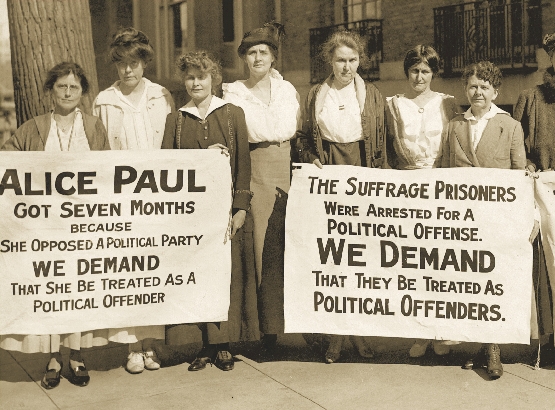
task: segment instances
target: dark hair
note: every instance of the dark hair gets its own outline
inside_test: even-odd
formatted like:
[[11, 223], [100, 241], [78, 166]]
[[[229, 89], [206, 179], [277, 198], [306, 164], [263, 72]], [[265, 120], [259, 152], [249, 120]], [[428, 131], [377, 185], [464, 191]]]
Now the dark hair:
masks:
[[82, 89], [82, 93], [85, 94], [89, 91], [89, 82], [85, 74], [83, 69], [77, 64], [72, 62], [63, 62], [58, 64], [49, 70], [47, 74], [47, 78], [44, 84], [44, 91], [50, 91], [53, 89], [54, 85], [59, 78], [67, 76], [72, 73], [79, 81]]
[[148, 37], [142, 32], [132, 27], [120, 28], [113, 36], [113, 40], [110, 46], [109, 56], [111, 61], [115, 63], [127, 59], [141, 59], [145, 65], [153, 59], [154, 53], [153, 49], [150, 44]]
[[186, 73], [188, 69], [197, 69], [204, 73], [209, 73], [212, 78], [212, 86], [213, 92], [222, 83], [222, 70], [221, 66], [217, 60], [213, 58], [210, 54], [203, 50], [198, 50], [187, 53], [178, 57], [176, 64], [178, 68], [182, 73]]
[[496, 91], [501, 86], [502, 80], [502, 73], [500, 69], [492, 63], [488, 61], [482, 61], [475, 63], [471, 64], [464, 69], [462, 76], [462, 80], [466, 86], [468, 82], [469, 77], [475, 75], [479, 79], [484, 81], [488, 81], [493, 87]]
[[435, 76], [439, 70], [439, 66], [440, 58], [438, 54], [434, 48], [430, 46], [426, 45], [417, 45], [412, 49], [407, 52], [403, 63], [405, 75], [408, 79], [408, 72], [410, 68], [418, 64], [423, 63], [427, 64], [430, 68]]
[[341, 30], [333, 33], [321, 47], [321, 51], [320, 53], [323, 60], [331, 65], [333, 61], [334, 53], [337, 47], [345, 46], [355, 50], [359, 55], [359, 65], [361, 68], [365, 68], [369, 65], [369, 60], [366, 54], [365, 47], [362, 38], [357, 33], [346, 30]]

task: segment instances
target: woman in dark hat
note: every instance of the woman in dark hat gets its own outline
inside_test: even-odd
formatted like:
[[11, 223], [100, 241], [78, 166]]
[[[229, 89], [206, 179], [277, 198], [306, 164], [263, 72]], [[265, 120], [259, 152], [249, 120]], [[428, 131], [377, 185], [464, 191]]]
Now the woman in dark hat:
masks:
[[[524, 133], [527, 158], [527, 169], [531, 172], [537, 172], [551, 169], [555, 169], [555, 139], [553, 135], [555, 128], [555, 33], [544, 36], [543, 47], [550, 59], [552, 65], [544, 72], [543, 83], [521, 93], [515, 108], [514, 118], [521, 122]], [[538, 235], [533, 244], [534, 253], [533, 274], [535, 294], [536, 315], [532, 317], [532, 338], [549, 335], [549, 343], [540, 349], [542, 366], [555, 363], [553, 304], [552, 296], [555, 277], [548, 273], [541, 235]]]
[[238, 53], [248, 66], [249, 79], [223, 85], [223, 99], [242, 108], [245, 113], [250, 149], [252, 171], [251, 176], [251, 189], [254, 195], [250, 205], [254, 221], [254, 241], [257, 278], [259, 282], [260, 329], [264, 334], [263, 345], [270, 350], [275, 346], [278, 333], [282, 333], [284, 328], [283, 309], [283, 279], [285, 212], [286, 199], [290, 184], [291, 145], [290, 140], [294, 137], [300, 117], [299, 104], [299, 97], [294, 87], [279, 74], [275, 69], [280, 41], [284, 31], [280, 23], [268, 23], [261, 27], [246, 33], [238, 49]]
[[[303, 125], [297, 136], [297, 147], [302, 162], [314, 163], [320, 168], [324, 165], [350, 165], [377, 168], [387, 167], [385, 144], [385, 99], [374, 85], [363, 80], [357, 72], [359, 66], [364, 66], [368, 61], [362, 39], [358, 34], [348, 31], [337, 31], [322, 46], [322, 56], [330, 64], [333, 71], [323, 83], [315, 86], [309, 92], [303, 112]], [[326, 363], [333, 363], [339, 359], [344, 342], [348, 336], [333, 335], [325, 356]], [[373, 357], [373, 352], [365, 343], [365, 339], [359, 336], [350, 336], [361, 357]]]

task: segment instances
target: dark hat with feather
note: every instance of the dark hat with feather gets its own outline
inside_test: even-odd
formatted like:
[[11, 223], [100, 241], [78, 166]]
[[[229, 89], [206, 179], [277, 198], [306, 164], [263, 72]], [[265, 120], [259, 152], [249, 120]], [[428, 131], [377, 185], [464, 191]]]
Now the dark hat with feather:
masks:
[[275, 22], [265, 23], [263, 27], [252, 30], [244, 34], [242, 41], [238, 49], [238, 54], [241, 56], [245, 55], [248, 49], [253, 46], [260, 44], [266, 44], [276, 50], [279, 48], [281, 38], [285, 33], [284, 27], [282, 24]]

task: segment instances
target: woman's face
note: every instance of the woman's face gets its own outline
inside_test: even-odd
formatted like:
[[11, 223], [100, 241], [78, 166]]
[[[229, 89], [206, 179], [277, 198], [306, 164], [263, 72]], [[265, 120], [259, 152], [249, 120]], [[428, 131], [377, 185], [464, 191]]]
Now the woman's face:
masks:
[[416, 64], [409, 68], [408, 73], [408, 80], [411, 87], [418, 95], [422, 93], [430, 90], [430, 86], [433, 76], [433, 72], [429, 66], [429, 65], [423, 62], [419, 62], [421, 63]]
[[53, 86], [52, 94], [56, 107], [56, 111], [65, 114], [72, 112], [78, 105], [81, 99], [82, 93], [82, 89], [79, 78], [75, 77], [73, 73], [71, 73], [63, 77], [59, 77]]
[[489, 82], [478, 78], [476, 75], [473, 75], [468, 78], [465, 89], [468, 100], [471, 105], [472, 113], [475, 115], [480, 112], [487, 112], [491, 107], [492, 102], [496, 99], [498, 92]]
[[351, 83], [351, 82], [355, 77], [358, 67], [360, 63], [359, 58], [359, 53], [355, 50], [346, 46], [339, 46], [334, 51], [332, 59], [332, 66], [335, 79], [340, 85], [345, 86]]
[[198, 69], [190, 68], [185, 73], [184, 78], [184, 82], [187, 92], [192, 99], [197, 104], [203, 101], [212, 94], [212, 77], [210, 73], [206, 73]]
[[137, 86], [143, 77], [144, 70], [146, 65], [141, 59], [125, 58], [115, 63], [118, 71], [118, 75], [121, 82], [120, 86], [122, 85], [127, 88], [132, 90]]
[[248, 66], [250, 73], [258, 76], [262, 76], [267, 74], [270, 70], [274, 61], [274, 57], [272, 52], [267, 44], [259, 44], [249, 48], [244, 58]]

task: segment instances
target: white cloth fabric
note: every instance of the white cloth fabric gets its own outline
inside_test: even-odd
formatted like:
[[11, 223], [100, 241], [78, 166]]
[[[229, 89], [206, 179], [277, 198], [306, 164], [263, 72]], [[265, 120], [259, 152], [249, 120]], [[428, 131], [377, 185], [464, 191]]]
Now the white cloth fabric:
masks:
[[107, 131], [111, 149], [116, 150], [139, 149], [160, 149], [167, 115], [173, 111], [174, 105], [171, 95], [167, 89], [144, 78], [145, 90], [138, 107], [133, 106], [121, 92], [118, 81], [98, 95], [93, 104], [93, 114], [101, 119]]
[[428, 101], [424, 107], [420, 107], [413, 101], [407, 98], [403, 95], [398, 95], [397, 100], [400, 118], [399, 124], [402, 129], [402, 138], [407, 148], [411, 153], [415, 161], [417, 168], [431, 168], [438, 155], [442, 138], [442, 133], [447, 129], [450, 118], [446, 117], [446, 112], [443, 108], [443, 101], [454, 97], [441, 93], [435, 93], [435, 96]]
[[[93, 113], [101, 119], [107, 130], [111, 149], [116, 150], [149, 149], [160, 149], [163, 137], [167, 115], [173, 111], [174, 103], [169, 91], [163, 87], [150, 81], [143, 77], [145, 84], [145, 90], [138, 107], [134, 107], [121, 92], [118, 81], [98, 95], [93, 104]], [[165, 339], [165, 326], [155, 326], [142, 326], [114, 329], [103, 329], [95, 330], [91, 343], [97, 346], [106, 344], [110, 341], [121, 343], [135, 343], [144, 339]], [[136, 346], [132, 349], [143, 350]]]
[[273, 70], [270, 76], [271, 86], [271, 102], [267, 105], [254, 96], [246, 86], [244, 81], [223, 84], [223, 99], [243, 109], [245, 113], [249, 142], [253, 143], [268, 142], [282, 142], [290, 140], [295, 134], [300, 120], [300, 107], [297, 97], [297, 93], [292, 84], [282, 78], [277, 71]]
[[343, 143], [349, 143], [359, 141], [362, 137], [361, 114], [356, 92], [354, 81], [345, 87], [340, 92], [333, 83], [325, 97], [322, 109], [319, 113], [317, 121], [320, 128], [322, 138], [330, 142]]
[[60, 127], [58, 129], [53, 112], [51, 116], [51, 124], [44, 150], [48, 152], [73, 151], [90, 151], [89, 143], [85, 133], [82, 114], [80, 110], [76, 107], [74, 121], [72, 127], [64, 133]]
[[485, 129], [489, 120], [498, 114], [505, 114], [510, 115], [509, 113], [503, 110], [498, 107], [492, 102], [490, 109], [482, 118], [478, 119], [472, 114], [471, 107], [464, 113], [465, 120], [469, 121], [473, 145], [473, 149], [476, 150]]
[[186, 112], [202, 120], [204, 120], [211, 113], [217, 109], [227, 104], [227, 102], [216, 96], [212, 96], [209, 107], [203, 119], [200, 114], [199, 111], [192, 99], [186, 104], [178, 110], [181, 111]]

